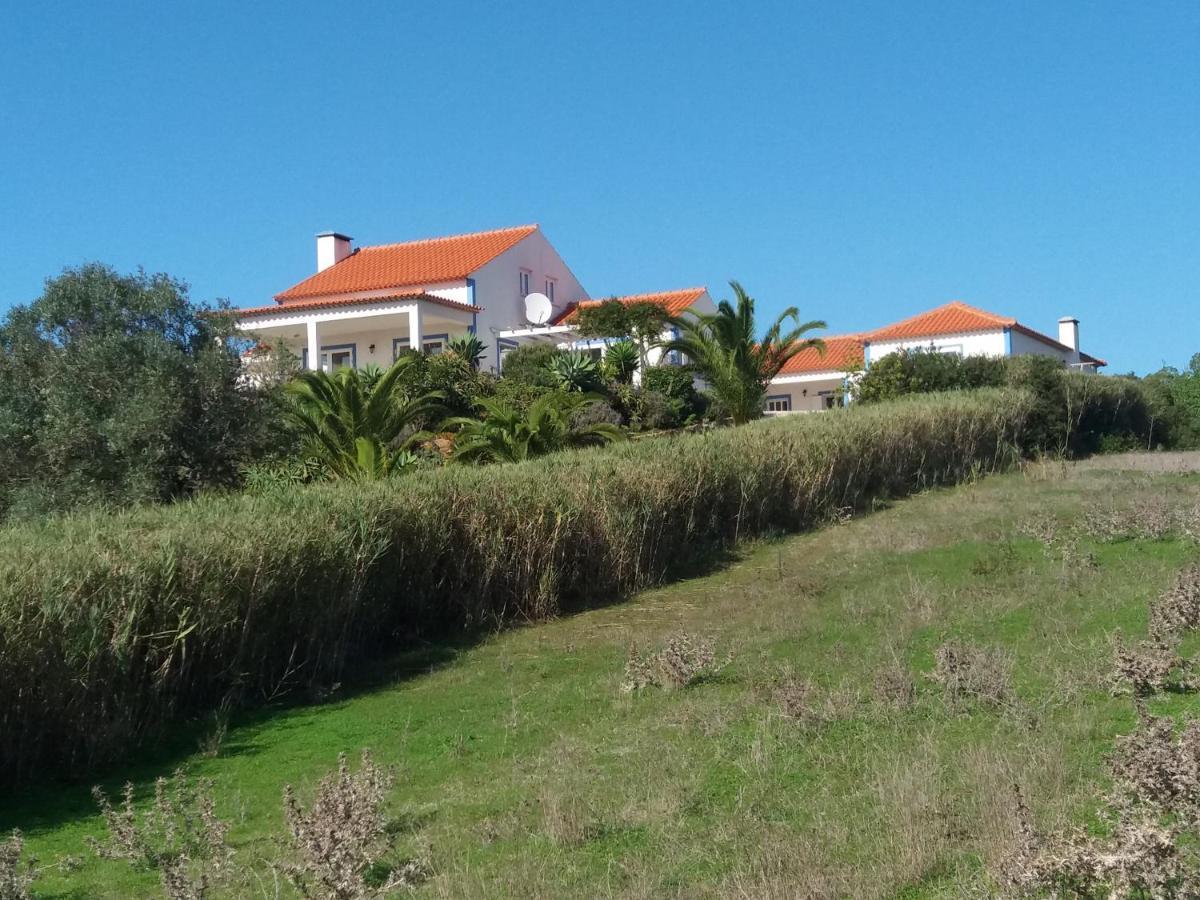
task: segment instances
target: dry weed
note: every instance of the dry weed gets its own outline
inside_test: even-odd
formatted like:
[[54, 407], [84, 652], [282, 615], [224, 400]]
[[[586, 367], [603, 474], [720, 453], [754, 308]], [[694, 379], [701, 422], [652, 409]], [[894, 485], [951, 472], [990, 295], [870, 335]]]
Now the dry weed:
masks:
[[126, 783], [120, 807], [114, 807], [102, 788], [94, 787], [93, 793], [107, 830], [107, 840], [87, 839], [87, 843], [100, 858], [127, 861], [132, 867], [158, 870], [165, 895], [172, 900], [200, 900], [210, 895], [213, 886], [231, 874], [233, 853], [225, 840], [229, 826], [216, 816], [211, 781], [190, 782], [182, 770], [176, 770], [171, 780], [161, 777], [155, 781], [153, 802], [140, 818], [135, 810], [133, 784]]
[[1117, 635], [1113, 638], [1114, 652], [1114, 670], [1111, 681], [1113, 694], [1132, 693], [1136, 696], [1145, 696], [1168, 689], [1188, 691], [1196, 689], [1198, 682], [1194, 661], [1181, 657], [1177, 649], [1177, 640], [1155, 638], [1130, 646]]
[[9, 838], [0, 843], [0, 900], [31, 900], [32, 896], [30, 889], [36, 877], [36, 862], [29, 859], [23, 859], [24, 843], [20, 830], [14, 830]]
[[313, 801], [307, 810], [302, 807], [290, 785], [285, 786], [283, 801], [285, 818], [298, 858], [279, 867], [303, 896], [348, 900], [378, 897], [397, 888], [412, 885], [423, 878], [426, 870], [418, 861], [410, 861], [388, 868], [381, 865], [391, 846], [382, 807], [394, 779], [390, 772], [374, 764], [369, 751], [363, 750], [359, 772], [351, 773], [345, 753], [339, 755], [337, 769], [319, 780]]
[[1012, 677], [1014, 662], [1010, 653], [998, 648], [985, 648], [957, 639], [951, 639], [942, 644], [935, 652], [935, 667], [930, 677], [943, 688], [944, 697], [949, 705], [959, 707], [971, 700], [991, 706], [1001, 706], [1010, 703], [1013, 698]]
[[1150, 605], [1150, 632], [1155, 638], [1163, 640], [1200, 627], [1200, 565], [1193, 564], [1180, 573], [1170, 588]]
[[1059, 533], [1059, 524], [1056, 516], [1047, 512], [1042, 512], [1022, 522], [1018, 527], [1019, 533], [1038, 541], [1048, 549], [1053, 548], [1058, 541]]
[[731, 654], [718, 663], [713, 643], [707, 639], [681, 633], [669, 638], [661, 650], [645, 657], [634, 651], [627, 662], [621, 687], [622, 692], [629, 693], [651, 686], [667, 689], [688, 687], [717, 674], [731, 662]]
[[896, 656], [891, 661], [880, 667], [875, 673], [873, 681], [873, 696], [880, 705], [888, 709], [897, 710], [906, 710], [911, 708], [915, 702], [916, 694], [916, 685], [912, 674], [900, 661]]

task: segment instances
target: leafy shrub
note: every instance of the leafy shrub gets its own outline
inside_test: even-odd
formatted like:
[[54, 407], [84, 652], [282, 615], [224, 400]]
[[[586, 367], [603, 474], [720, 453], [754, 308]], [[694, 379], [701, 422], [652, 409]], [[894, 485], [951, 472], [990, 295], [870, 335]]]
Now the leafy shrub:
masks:
[[657, 391], [643, 390], [636, 396], [634, 417], [636, 425], [642, 428], [652, 430], [662, 430], [675, 428], [682, 424], [682, 404]]
[[6, 507], [30, 514], [93, 505], [122, 505], [188, 496], [203, 489], [237, 485], [240, 468], [254, 459], [287, 450], [286, 435], [277, 428], [276, 380], [245, 381], [230, 319], [189, 302], [186, 285], [163, 274], [122, 276], [100, 264], [86, 264], [47, 282], [42, 296], [28, 306], [13, 307], [0, 326], [0, 515]]
[[246, 699], [273, 693], [281, 683], [321, 685], [344, 679], [345, 670], [427, 634], [555, 615], [562, 607], [611, 601], [685, 571], [735, 542], [766, 533], [800, 530], [828, 520], [832, 511], [967, 478], [1013, 462], [1012, 444], [1022, 428], [1028, 399], [1018, 393], [922, 397], [886, 406], [852, 408], [837, 416], [784, 417], [740, 428], [652, 441], [545, 457], [535, 465], [443, 468], [404, 482], [319, 485], [257, 497], [226, 495], [112, 515], [91, 513], [56, 522], [6, 527], [0, 545], [0, 778], [10, 781], [54, 771], [77, 771], [124, 754], [177, 718], [214, 708], [235, 690]]
[[1003, 359], [980, 356], [965, 357], [930, 350], [901, 350], [873, 361], [870, 367], [858, 380], [854, 389], [855, 401], [868, 403], [894, 399], [911, 394], [1001, 386], [1005, 381], [1005, 367]]
[[549, 368], [551, 361], [564, 353], [552, 344], [522, 344], [507, 353], [504, 358], [502, 370], [503, 380], [510, 380], [545, 388], [558, 388], [558, 381]]

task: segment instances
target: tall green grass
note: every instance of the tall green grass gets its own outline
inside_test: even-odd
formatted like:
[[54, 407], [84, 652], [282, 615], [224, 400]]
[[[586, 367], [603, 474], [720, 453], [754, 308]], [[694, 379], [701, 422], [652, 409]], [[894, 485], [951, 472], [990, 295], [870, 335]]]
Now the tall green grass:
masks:
[[0, 529], [0, 780], [14, 782], [53, 771], [75, 773], [118, 757], [170, 723], [222, 702], [255, 703], [295, 687], [339, 681], [350, 668], [428, 634], [552, 616], [570, 607], [607, 602], [702, 565], [741, 538], [811, 527], [839, 511], [1006, 466], [1013, 462], [1032, 403], [1027, 393], [988, 391], [970, 394], [932, 395], [870, 407], [756, 423], [747, 427], [563, 454], [520, 465], [447, 469], [387, 483], [303, 487], [274, 497], [227, 496], [109, 515], [88, 515]]

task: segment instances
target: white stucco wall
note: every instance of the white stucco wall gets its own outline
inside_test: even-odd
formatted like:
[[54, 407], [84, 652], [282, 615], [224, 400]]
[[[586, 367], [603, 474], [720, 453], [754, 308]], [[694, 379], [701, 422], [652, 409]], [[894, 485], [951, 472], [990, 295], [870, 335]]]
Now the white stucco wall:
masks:
[[900, 350], [929, 350], [931, 347], [938, 352], [957, 352], [964, 356], [984, 356], [997, 357], [1006, 355], [1006, 343], [1003, 328], [995, 331], [899, 340], [870, 341], [867, 357], [871, 362]]
[[814, 412], [826, 409], [826, 397], [837, 397], [841, 390], [846, 376], [841, 372], [818, 373], [797, 376], [784, 376], [773, 381], [769, 386], [767, 392], [768, 398], [788, 397], [790, 401], [791, 412]]
[[1014, 330], [1011, 334], [1012, 350], [1013, 355], [1038, 355], [1049, 356], [1059, 359], [1068, 364], [1078, 363], [1078, 354], [1054, 347], [1020, 332]]
[[489, 353], [483, 368], [495, 367], [498, 353], [498, 331], [522, 327], [526, 324], [524, 302], [520, 286], [521, 269], [530, 271], [530, 292], [544, 293], [546, 277], [555, 278], [554, 316], [563, 311], [570, 303], [590, 297], [558, 253], [539, 230], [531, 234], [472, 274], [475, 286], [475, 304], [484, 308], [478, 317], [477, 333], [482, 341], [489, 345]]

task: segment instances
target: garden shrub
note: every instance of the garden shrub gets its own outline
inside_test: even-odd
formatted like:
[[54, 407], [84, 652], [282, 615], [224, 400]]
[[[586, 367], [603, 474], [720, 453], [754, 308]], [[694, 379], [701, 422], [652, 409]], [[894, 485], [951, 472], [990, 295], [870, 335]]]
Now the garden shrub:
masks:
[[503, 381], [511, 380], [519, 383], [552, 389], [558, 387], [558, 379], [550, 369], [550, 362], [560, 356], [565, 352], [552, 345], [542, 343], [521, 345], [507, 353], [504, 358], [502, 370]]
[[510, 619], [533, 619], [620, 597], [709, 563], [722, 548], [756, 535], [800, 530], [827, 521], [834, 510], [867, 508], [871, 501], [957, 481], [1012, 463], [1030, 405], [1026, 394], [993, 392], [923, 397], [820, 416], [780, 418], [733, 429], [564, 453], [521, 465], [443, 468], [399, 482], [319, 484], [248, 495], [204, 496], [193, 502], [7, 526], [0, 541], [0, 780], [11, 782], [56, 771], [75, 772], [120, 757], [173, 722], [233, 700], [248, 704], [288, 686], [317, 686], [343, 680], [352, 669], [424, 636], [489, 627]]

